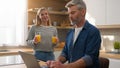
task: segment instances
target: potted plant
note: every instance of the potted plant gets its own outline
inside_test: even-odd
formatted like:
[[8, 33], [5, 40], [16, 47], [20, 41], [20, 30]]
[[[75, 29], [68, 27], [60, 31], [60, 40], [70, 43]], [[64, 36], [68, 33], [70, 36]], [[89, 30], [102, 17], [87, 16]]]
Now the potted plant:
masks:
[[114, 43], [114, 49], [118, 50], [117, 51], [117, 53], [120, 53], [120, 42], [116, 41]]

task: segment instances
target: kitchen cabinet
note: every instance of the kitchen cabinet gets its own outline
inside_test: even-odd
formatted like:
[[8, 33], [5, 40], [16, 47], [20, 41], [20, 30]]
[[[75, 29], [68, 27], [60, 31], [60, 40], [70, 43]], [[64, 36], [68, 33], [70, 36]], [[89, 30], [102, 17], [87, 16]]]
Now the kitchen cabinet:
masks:
[[119, 5], [120, 1], [120, 0], [106, 0], [106, 17], [107, 15], [106, 20], [107, 23], [105, 24], [110, 25], [118, 25], [119, 24], [120, 26], [120, 7], [119, 9], [120, 3]]
[[118, 59], [113, 59], [109, 58], [110, 61], [109, 68], [120, 68], [120, 60]]
[[119, 2], [120, 4], [120, 0], [83, 0], [86, 2], [87, 8], [87, 14], [85, 15], [88, 15], [88, 20], [92, 21], [91, 20], [92, 18], [93, 21], [91, 22], [95, 22], [96, 25], [120, 25], [120, 15], [119, 11], [120, 13], [120, 8], [117, 6], [120, 6]]
[[92, 22], [90, 23], [95, 23], [97, 25], [102, 25], [106, 24], [106, 0], [83, 0], [86, 2], [87, 8], [87, 14], [86, 15], [88, 20]]
[[54, 22], [56, 22], [56, 26], [69, 26], [70, 24], [68, 17], [67, 9], [65, 8], [65, 4], [70, 0], [28, 0], [28, 27], [29, 27], [34, 24], [35, 16], [36, 18], [36, 13], [38, 9], [38, 8], [43, 7], [44, 7], [48, 8], [50, 15], [52, 24], [54, 24]]
[[22, 59], [20, 55], [13, 55], [9, 56], [0, 56], [0, 67], [3, 66], [8, 65], [12, 65], [19, 64], [23, 63]]

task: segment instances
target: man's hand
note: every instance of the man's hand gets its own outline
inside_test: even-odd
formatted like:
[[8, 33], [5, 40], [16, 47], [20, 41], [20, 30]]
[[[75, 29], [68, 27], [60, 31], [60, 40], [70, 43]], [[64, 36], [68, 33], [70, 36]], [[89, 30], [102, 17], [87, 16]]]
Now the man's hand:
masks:
[[65, 64], [60, 63], [62, 62], [56, 61], [47, 61], [47, 64], [49, 68], [66, 68], [65, 65]]

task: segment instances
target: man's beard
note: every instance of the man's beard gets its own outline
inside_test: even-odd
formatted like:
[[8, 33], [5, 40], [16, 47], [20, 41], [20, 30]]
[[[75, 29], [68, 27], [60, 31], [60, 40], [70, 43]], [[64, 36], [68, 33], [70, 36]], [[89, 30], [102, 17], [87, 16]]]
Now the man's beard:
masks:
[[73, 25], [73, 26], [77, 24], [79, 22], [76, 20], [71, 20], [71, 25]]
[[71, 25], [73, 25], [73, 26], [78, 24], [81, 20], [82, 19], [77, 19], [75, 20], [69, 20], [71, 21]]
[[71, 21], [71, 25], [74, 25], [72, 26], [76, 25], [77, 22]]

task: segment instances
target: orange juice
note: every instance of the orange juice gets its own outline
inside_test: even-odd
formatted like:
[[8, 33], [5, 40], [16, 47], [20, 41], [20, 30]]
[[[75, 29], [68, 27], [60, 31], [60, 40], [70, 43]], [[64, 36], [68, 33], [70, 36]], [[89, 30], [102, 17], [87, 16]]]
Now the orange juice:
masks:
[[37, 42], [41, 42], [41, 35], [35, 35], [35, 41]]
[[53, 36], [52, 39], [52, 43], [55, 44], [57, 43], [57, 37]]

